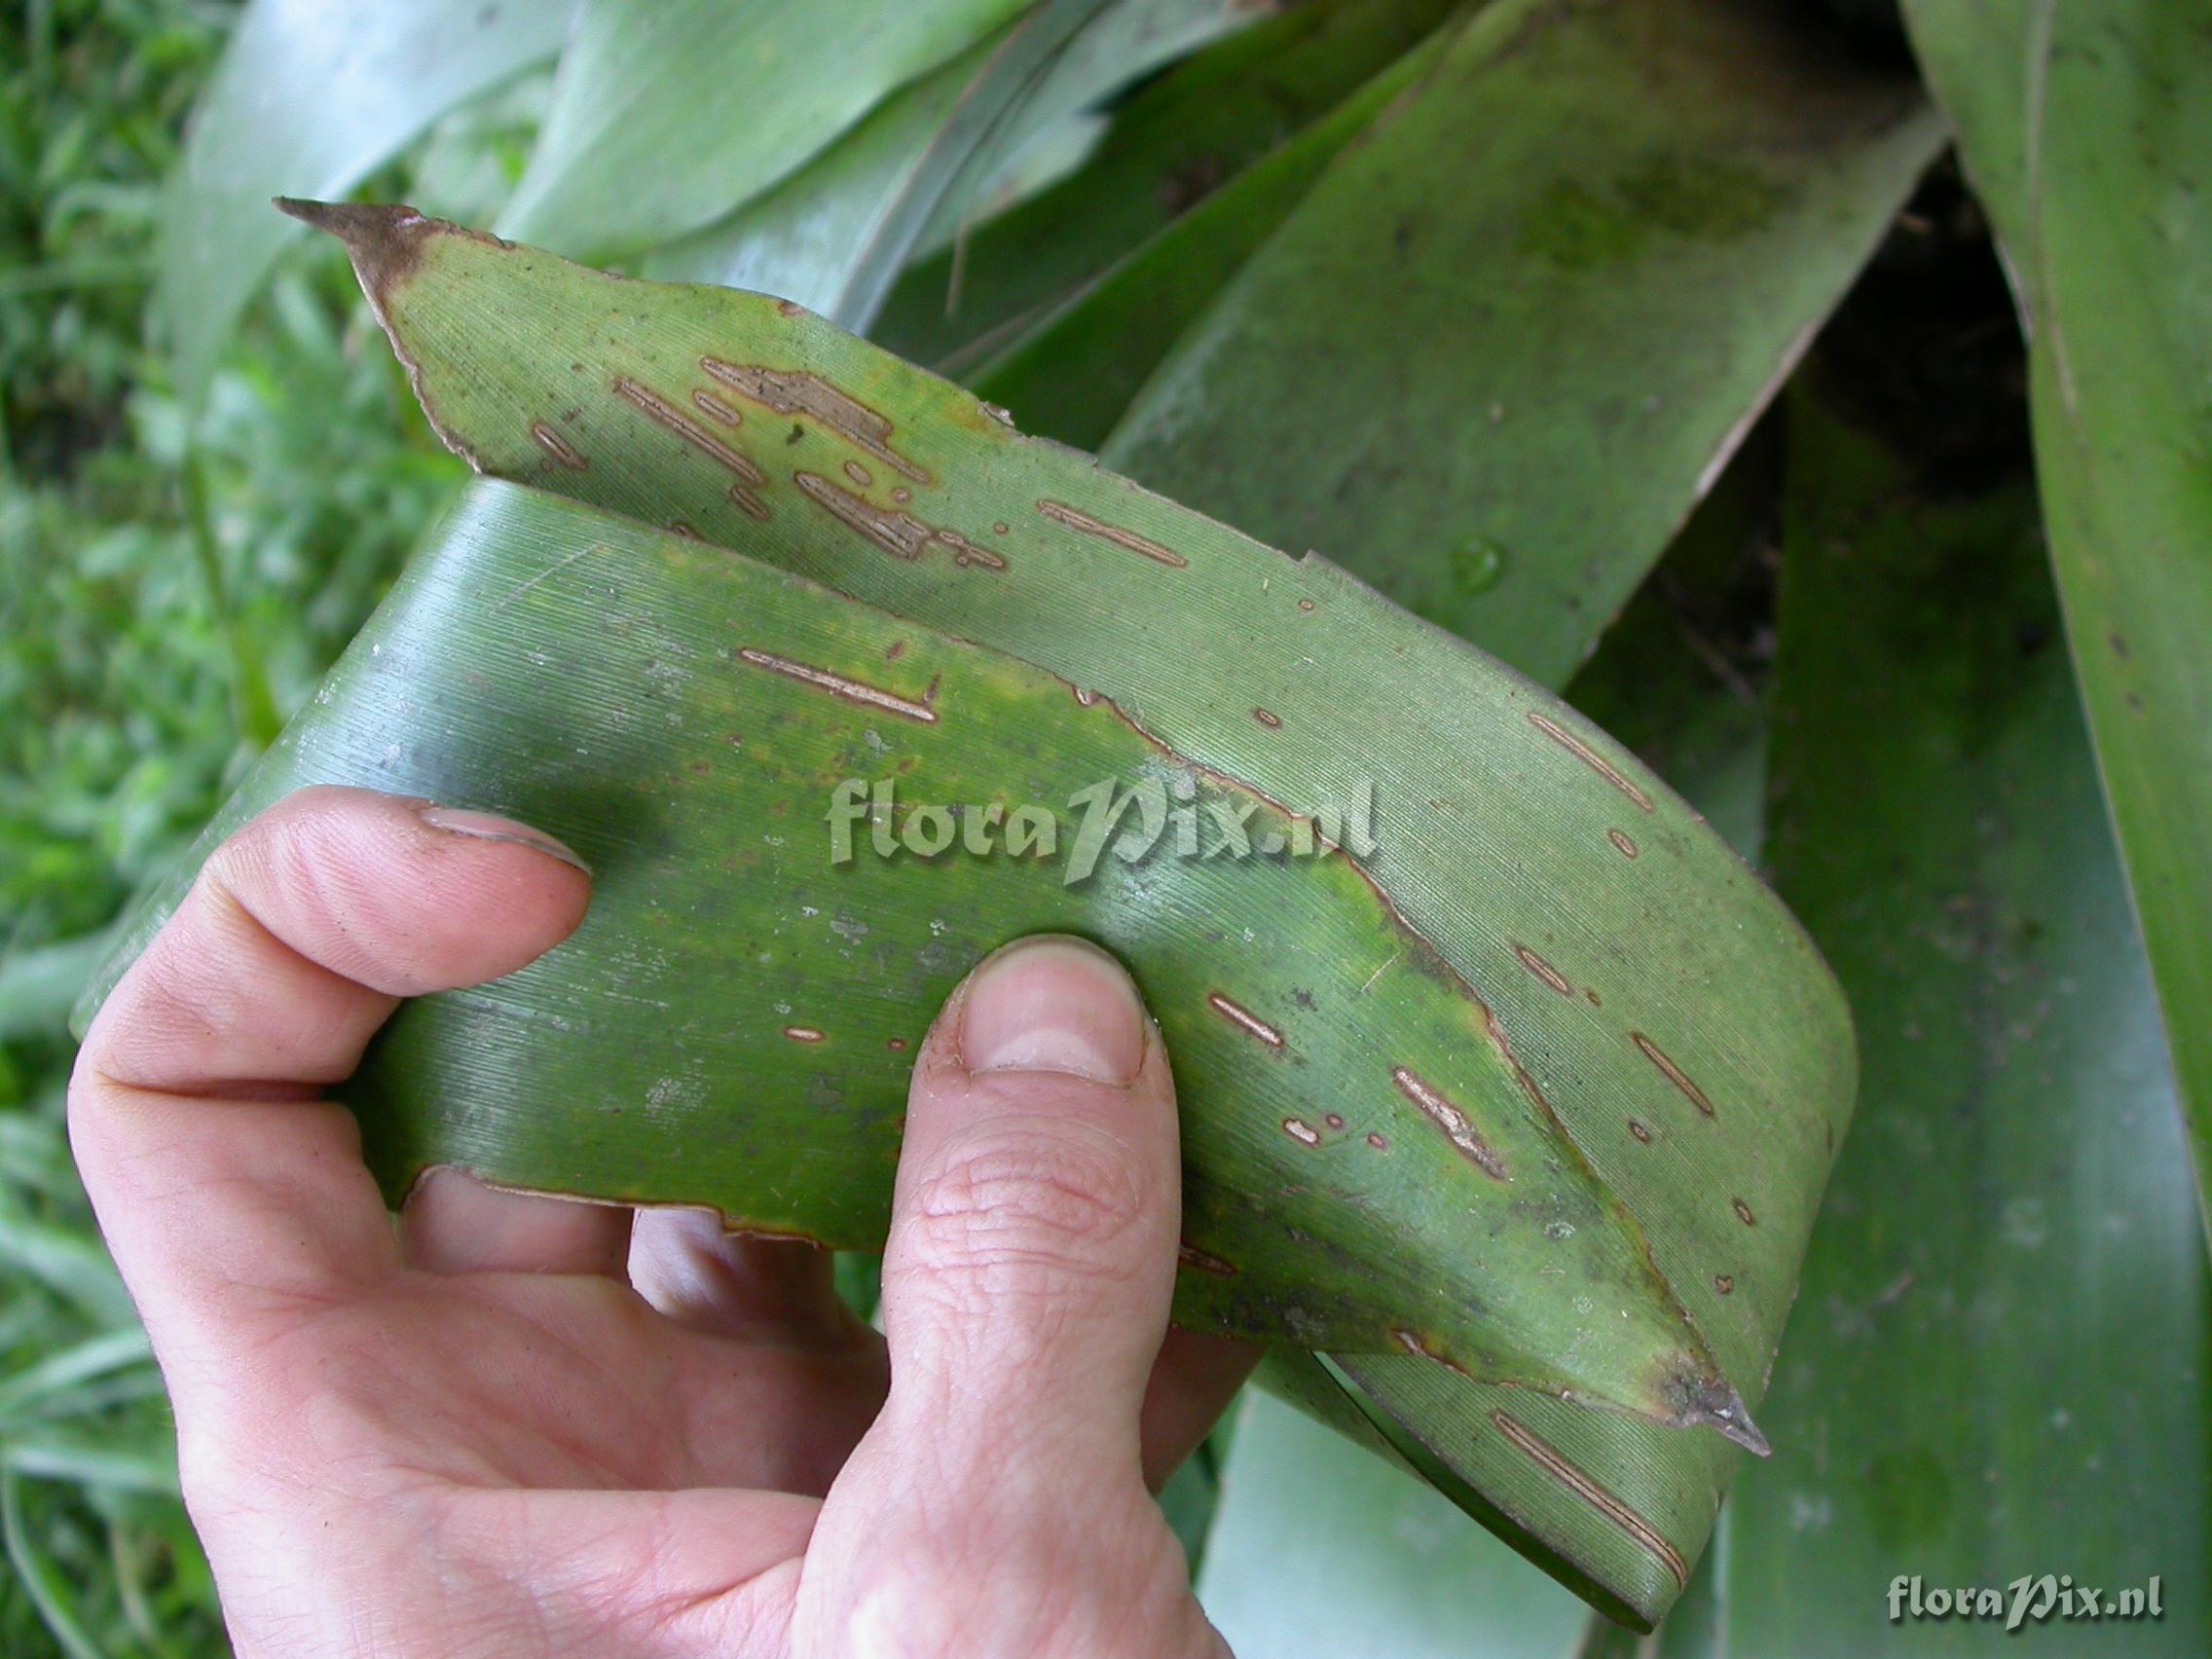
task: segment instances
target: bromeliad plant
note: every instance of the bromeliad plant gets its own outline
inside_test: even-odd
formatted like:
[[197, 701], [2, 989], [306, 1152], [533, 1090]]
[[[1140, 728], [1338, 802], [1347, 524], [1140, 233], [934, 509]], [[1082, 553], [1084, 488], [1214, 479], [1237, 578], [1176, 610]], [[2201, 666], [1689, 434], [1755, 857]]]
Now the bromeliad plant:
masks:
[[[400, 207], [287, 203], [342, 240], [437, 433], [481, 474], [209, 835], [301, 782], [352, 781], [513, 810], [577, 845], [600, 872], [592, 917], [571, 945], [498, 987], [411, 1004], [350, 1089], [392, 1192], [431, 1161], [605, 1200], [714, 1203], [734, 1223], [863, 1249], [880, 1240], [909, 1047], [964, 966], [1012, 933], [1072, 928], [1121, 951], [1166, 1027], [1184, 1090], [1190, 1185], [1179, 1317], [1274, 1341], [1273, 1388], [1438, 1489], [1616, 1620], [1648, 1629], [1683, 1595], [1745, 1446], [1781, 1454], [1739, 1493], [1729, 1546], [1662, 1640], [1686, 1651], [1859, 1651], [1894, 1571], [1999, 1584], [2025, 1570], [2170, 1576], [2164, 1640], [2202, 1645], [2206, 1428], [2204, 1264], [2176, 1137], [2212, 1122], [2206, 403], [2204, 21], [2144, 0], [2011, 9], [1913, 0], [1910, 36], [2004, 246], [2031, 339], [2037, 459], [2073, 654], [2150, 960], [2147, 980], [2057, 656], [2028, 495], [2008, 477], [1930, 477], [1836, 365], [1799, 375], [1783, 423], [1783, 590], [1768, 861], [1859, 1007], [1870, 1088], [1826, 1218], [1813, 1222], [1857, 1084], [1845, 999], [1804, 934], [1695, 808], [1556, 694], [1605, 640], [1572, 696], [1712, 784], [1765, 742], [1757, 704], [1644, 665], [1649, 631], [1605, 631], [1702, 499], [1705, 535], [1758, 490], [1729, 465], [1949, 136], [1897, 40], [1844, 38], [1816, 8], [1751, 0], [1317, 0], [1281, 10], [1211, 0], [828, 0], [813, 6], [587, 0], [575, 17], [412, 0], [329, 38], [291, 4], [249, 10], [176, 192], [169, 311], [187, 376], [202, 375], [284, 225], [256, 202], [272, 188], [341, 196], [444, 110], [559, 53], [542, 125], [494, 238]], [[826, 809], [852, 778], [893, 778], [907, 801], [1021, 804], [1145, 777], [1264, 831], [1373, 790], [1375, 845], [1315, 860], [1101, 860], [1089, 882], [1018, 857], [827, 860]], [[2043, 1527], [1989, 1490], [2097, 1473]], [[2154, 1351], [2105, 1355], [2117, 1294]], [[2153, 997], [2162, 999], [2184, 1112], [2171, 1109]], [[1766, 1394], [1810, 1236], [1809, 1291]], [[2042, 1250], [2066, 1288], [2026, 1305]]]

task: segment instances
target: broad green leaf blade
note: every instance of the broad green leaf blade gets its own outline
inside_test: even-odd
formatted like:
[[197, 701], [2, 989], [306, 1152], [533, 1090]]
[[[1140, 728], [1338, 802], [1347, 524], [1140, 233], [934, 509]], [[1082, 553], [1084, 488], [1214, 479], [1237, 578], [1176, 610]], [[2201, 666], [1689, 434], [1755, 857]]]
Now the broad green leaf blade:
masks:
[[[1008, 338], [1014, 326], [1064, 299], [1256, 161], [1292, 138], [1421, 40], [1451, 11], [1457, 0], [1311, 0], [1208, 49], [1135, 94], [1119, 110], [1095, 154], [1068, 178], [968, 233], [960, 244], [919, 262], [900, 278], [870, 334], [896, 353], [953, 374], [979, 354], [977, 342]], [[664, 274], [723, 279], [736, 286], [762, 286], [702, 271]]]
[[584, 0], [539, 140], [500, 225], [501, 232], [595, 258], [635, 254], [708, 224], [797, 169], [890, 92], [958, 55], [1022, 11], [1022, 0]]
[[373, 7], [333, 7], [324, 0], [258, 0], [245, 10], [218, 70], [194, 113], [180, 166], [164, 200], [160, 307], [172, 338], [180, 387], [192, 402], [203, 392], [223, 343], [296, 228], [267, 210], [276, 194], [341, 197], [452, 108], [559, 52], [573, 6], [558, 3], [485, 5], [479, 0], [381, 0]]
[[1342, 104], [1141, 244], [1096, 280], [1025, 329], [987, 361], [963, 376], [978, 395], [1014, 411], [1026, 425], [1063, 442], [1093, 450], [1105, 443], [1138, 392], [1178, 342], [1303, 200], [1333, 160], [1433, 65], [1446, 44], [1443, 35], [1419, 44], [1354, 92]]
[[1923, 0], [1905, 8], [1932, 83], [1957, 121], [1965, 165], [2000, 231], [2030, 332], [2035, 446], [2052, 558], [2077, 672], [2169, 1041], [2195, 1161], [2200, 1206], [2212, 1198], [2212, 16], [2202, 4], [2056, 0], [2039, 7], [2000, 8]]
[[[911, 1051], [961, 975], [1005, 937], [1048, 930], [1097, 937], [1130, 963], [1174, 1051], [1188, 1147], [1180, 1316], [1210, 1331], [1432, 1355], [1432, 1365], [1682, 1425], [1703, 1421], [1747, 1436], [1740, 1405], [1651, 1261], [1641, 1228], [1595, 1175], [1488, 1032], [1489, 1012], [1348, 858], [1284, 856], [1295, 827], [1272, 801], [1166, 749], [1141, 719], [1030, 665], [940, 636], [732, 553], [516, 486], [486, 480], [431, 540], [212, 833], [310, 782], [350, 782], [434, 799], [490, 800], [566, 839], [595, 868], [593, 909], [571, 942], [498, 985], [407, 1004], [350, 1088], [371, 1158], [395, 1199], [427, 1163], [455, 1162], [506, 1186], [623, 1200], [711, 1204], [732, 1224], [851, 1249], [882, 1246]], [[1140, 790], [1150, 778], [1165, 802], [1190, 802], [1196, 857], [1123, 842], [1085, 871], [1080, 795], [1094, 783]], [[957, 853], [922, 845], [913, 814], [989, 804], [1065, 813], [1058, 857], [985, 856], [968, 823]], [[1272, 856], [1238, 857], [1220, 831], [1225, 813]], [[1005, 494], [1045, 482], [1015, 471]]]
[[[343, 235], [436, 425], [482, 471], [528, 480], [763, 559], [1107, 696], [1179, 756], [1302, 811], [1374, 788], [1379, 846], [1360, 865], [1488, 1010], [1483, 1032], [1531, 1104], [1556, 1112], [1580, 1152], [1644, 1228], [1657, 1266], [1739, 1389], [1764, 1376], [1830, 1150], [1851, 1109], [1853, 1065], [1848, 1016], [1807, 940], [1746, 867], [1633, 757], [1515, 676], [1394, 608], [1321, 558], [1287, 559], [1098, 470], [1064, 448], [1022, 439], [972, 397], [785, 305], [724, 290], [622, 281], [404, 212], [314, 209]], [[1367, 1356], [1443, 1382], [1444, 1416], [1407, 1406], [1469, 1489], [1508, 1492], [1498, 1505], [1650, 1618], [1670, 1601], [1700, 1545], [1733, 1455], [1719, 1442], [1517, 1391], [1478, 1390], [1439, 1364]], [[1666, 1501], [1661, 1519], [1624, 1521], [1629, 1475]]]
[[865, 330], [917, 240], [951, 204], [968, 199], [1022, 138], [1053, 119], [1080, 109], [1232, 20], [1230, 0], [1045, 0], [1005, 30], [885, 99], [862, 125], [794, 175], [711, 227], [655, 250], [645, 265], [654, 277], [713, 281], [791, 298], [851, 330]]
[[1115, 468], [1281, 546], [1321, 548], [1423, 615], [1462, 633], [1546, 684], [1561, 684], [1667, 542], [1857, 272], [1940, 143], [1942, 128], [1907, 75], [1854, 63], [1785, 9], [1750, 0], [1661, 0], [1583, 8], [1505, 0], [1476, 17], [1437, 68], [1339, 162], [1179, 345], [1099, 453]]
[[[1749, 859], [1762, 836], [1761, 789], [1767, 722], [1764, 701], [1714, 666], [1729, 661], [1722, 642], [1691, 634], [1698, 625], [1725, 614], [1749, 566], [1755, 566], [1773, 497], [1772, 444], [1740, 460], [1693, 517], [1647, 588], [1638, 595], [1568, 689], [1569, 701], [1622, 738]], [[1357, 1359], [1332, 1365], [1277, 1348], [1256, 1376], [1257, 1383], [1345, 1435], [1401, 1464], [1414, 1465], [1479, 1516], [1488, 1502], [1454, 1466], [1462, 1459], [1433, 1451], [1439, 1422], [1462, 1421], [1466, 1443], [1478, 1446], [1499, 1426], [1485, 1414], [1500, 1409], [1520, 1422], [1529, 1414], [1512, 1396], [1469, 1389], [1441, 1405], [1423, 1393], [1419, 1367], [1401, 1380]], [[1613, 1617], [1645, 1626], [1675, 1588], [1654, 1574], [1655, 1561], [1635, 1562], [1651, 1589], [1648, 1601], [1629, 1604], [1618, 1593], [1620, 1577], [1593, 1578], [1572, 1552], [1552, 1547], [1536, 1530], [1500, 1527], [1513, 1547], [1605, 1611], [1593, 1618], [1614, 1633]], [[1612, 1447], [1604, 1457], [1589, 1457], [1582, 1436], [1567, 1444], [1567, 1455], [1584, 1463], [1614, 1464], [1630, 1471], [1609, 1489], [1611, 1496], [1644, 1519], [1667, 1516], [1677, 1499], [1648, 1473], [1635, 1447]], [[1682, 1603], [1667, 1615], [1672, 1633], [1699, 1592], [1700, 1578], [1692, 1575]], [[1694, 1496], [1675, 1535], [1697, 1536], [1701, 1527]], [[1370, 1385], [1364, 1398], [1342, 1384], [1351, 1370], [1361, 1370]], [[1464, 1615], [1478, 1619], [1482, 1610], [1470, 1600]], [[1570, 1436], [1578, 1427], [1570, 1417], [1560, 1426]]]
[[[1996, 1652], [2014, 1641], [2071, 1654], [2199, 1655], [2212, 1649], [2212, 1302], [2157, 1014], [2067, 668], [2026, 480], [1978, 497], [1931, 497], [1902, 457], [1808, 397], [1794, 405], [1778, 680], [1776, 877], [1831, 956], [1858, 1012], [1866, 1070], [1863, 1104], [1815, 1237], [1798, 1307], [1764, 1410], [1778, 1455], [1745, 1476], [1731, 1501], [1725, 1643], [1704, 1651], [1751, 1657]], [[1889, 1621], [1893, 1578], [1995, 1589], [2047, 1572], [2112, 1597], [2163, 1573], [2164, 1620], [2065, 1622], [2008, 1640], [2001, 1622]]]
[[1205, 1612], [1239, 1659], [1332, 1659], [1339, 1655], [1386, 1654], [1391, 1659], [1556, 1659], [1567, 1651], [1586, 1615], [1581, 1604], [1530, 1567], [1436, 1494], [1265, 1395], [1251, 1395], [1241, 1409], [1197, 1589]]

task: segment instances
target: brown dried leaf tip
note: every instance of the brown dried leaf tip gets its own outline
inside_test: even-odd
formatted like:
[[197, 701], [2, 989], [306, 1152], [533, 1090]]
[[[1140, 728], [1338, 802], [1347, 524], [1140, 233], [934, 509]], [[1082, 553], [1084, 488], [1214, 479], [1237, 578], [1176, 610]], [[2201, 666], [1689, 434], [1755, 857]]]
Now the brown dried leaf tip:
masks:
[[283, 212], [343, 240], [364, 288], [374, 300], [412, 271], [429, 235], [441, 229], [457, 229], [401, 204], [342, 203], [279, 197], [273, 203]]
[[1762, 1458], [1771, 1455], [1771, 1445], [1752, 1419], [1739, 1393], [1723, 1380], [1683, 1378], [1673, 1389], [1677, 1410], [1675, 1426], [1708, 1425], [1733, 1443]]

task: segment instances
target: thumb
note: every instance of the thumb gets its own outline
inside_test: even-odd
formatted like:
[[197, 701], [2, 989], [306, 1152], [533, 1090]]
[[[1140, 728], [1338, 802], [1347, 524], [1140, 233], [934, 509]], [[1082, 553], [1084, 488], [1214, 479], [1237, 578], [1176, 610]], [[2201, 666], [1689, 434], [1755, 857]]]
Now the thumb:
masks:
[[882, 1305], [894, 1377], [890, 1416], [930, 1422], [942, 1476], [958, 1485], [962, 1468], [1004, 1483], [1009, 1458], [1033, 1451], [1064, 1470], [1070, 1458], [1092, 1472], [1138, 1471], [1140, 1405], [1167, 1323], [1180, 1224], [1180, 1163], [1172, 1080], [1161, 1039], [1126, 973], [1106, 953], [1073, 937], [1046, 936], [1017, 941], [986, 959], [949, 1001], [917, 1058], [885, 1264]]
[[985, 1659], [1226, 1654], [1189, 1592], [1187, 1564], [1142, 1484], [1139, 1412], [1167, 1323], [1180, 1224], [1179, 1153], [1172, 1084], [1162, 1044], [1125, 973], [1104, 952], [1072, 938], [1023, 940], [987, 959], [952, 996], [917, 1058], [885, 1262], [882, 1305], [893, 1374], [888, 1404], [831, 1489], [809, 1545], [792, 1629], [793, 1655], [950, 1655]]

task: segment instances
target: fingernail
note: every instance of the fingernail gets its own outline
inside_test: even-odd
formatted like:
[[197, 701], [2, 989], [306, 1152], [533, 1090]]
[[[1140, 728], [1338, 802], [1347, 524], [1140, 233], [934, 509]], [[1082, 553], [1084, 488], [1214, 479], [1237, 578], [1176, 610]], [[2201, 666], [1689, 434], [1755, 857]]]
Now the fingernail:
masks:
[[436, 829], [480, 839], [516, 844], [547, 854], [588, 875], [591, 869], [573, 850], [547, 833], [500, 816], [474, 810], [429, 805], [417, 810], [421, 821]]
[[1105, 952], [1084, 940], [1064, 936], [1043, 936], [1014, 942], [987, 958], [970, 977], [963, 1004], [960, 1051], [965, 1068], [972, 1074], [1014, 1070], [1062, 1073], [1119, 1086], [1132, 1082], [1144, 1063], [1149, 1023], [1136, 989], [1123, 967]]

